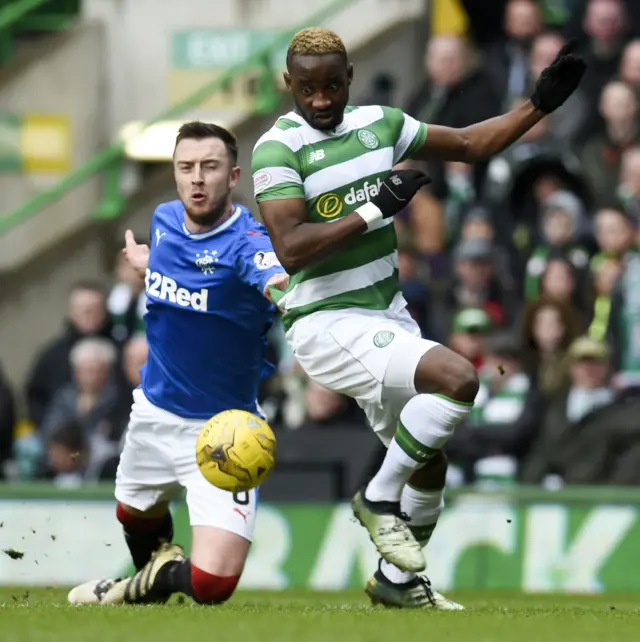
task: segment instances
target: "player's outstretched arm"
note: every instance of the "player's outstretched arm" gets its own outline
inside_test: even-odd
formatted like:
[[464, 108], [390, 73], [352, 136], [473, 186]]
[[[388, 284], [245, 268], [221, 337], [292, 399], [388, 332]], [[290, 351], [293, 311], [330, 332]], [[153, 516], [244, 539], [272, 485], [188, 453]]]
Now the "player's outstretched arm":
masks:
[[417, 191], [432, 180], [421, 172], [414, 170], [393, 171], [382, 183], [379, 193], [368, 202], [344, 217], [331, 223], [309, 223], [305, 198], [267, 199], [259, 203], [260, 214], [269, 234], [278, 259], [288, 274], [294, 274], [301, 269], [324, 258], [332, 252], [343, 246], [355, 237], [376, 226], [383, 219], [395, 215], [408, 204]]
[[530, 101], [503, 115], [463, 128], [451, 128], [433, 125], [429, 125], [428, 134], [423, 147], [412, 157], [425, 160], [434, 159], [472, 163], [486, 159], [500, 152], [512, 144], [544, 117], [562, 105], [578, 86], [586, 69], [584, 61], [572, 53], [577, 41], [572, 40], [561, 49], [553, 63], [542, 71]]

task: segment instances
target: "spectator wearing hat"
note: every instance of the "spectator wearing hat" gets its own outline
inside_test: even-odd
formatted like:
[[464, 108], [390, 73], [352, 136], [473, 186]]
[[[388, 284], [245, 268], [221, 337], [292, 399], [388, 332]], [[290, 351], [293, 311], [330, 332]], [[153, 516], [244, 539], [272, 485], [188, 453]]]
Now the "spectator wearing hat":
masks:
[[489, 314], [495, 327], [508, 326], [515, 316], [517, 298], [514, 291], [504, 282], [496, 269], [494, 252], [496, 247], [490, 239], [479, 237], [462, 239], [456, 246], [453, 253], [453, 278], [440, 293], [434, 292], [433, 320], [439, 324], [440, 336], [447, 336], [456, 311], [467, 308], [481, 308]]
[[542, 202], [541, 236], [543, 241], [533, 251], [526, 265], [525, 290], [525, 298], [530, 301], [535, 299], [541, 294], [541, 278], [546, 268], [549, 258], [554, 255], [566, 256], [578, 273], [586, 271], [589, 261], [589, 251], [579, 243], [580, 230], [584, 219], [584, 208], [581, 202], [575, 195], [568, 191], [557, 191]]
[[493, 244], [493, 256], [496, 273], [500, 275], [506, 288], [512, 291], [516, 290], [522, 281], [522, 268], [520, 259], [516, 251], [511, 249], [507, 241], [509, 235], [498, 235], [491, 209], [481, 204], [475, 204], [466, 211], [462, 220], [457, 241], [475, 238], [484, 238]]
[[452, 330], [449, 340], [449, 347], [473, 363], [476, 368], [480, 368], [483, 364], [484, 358], [484, 339], [492, 328], [492, 320], [488, 313], [482, 308], [471, 308], [462, 310], [455, 314], [452, 325]]
[[489, 209], [481, 205], [475, 205], [467, 211], [462, 220], [462, 225], [460, 226], [459, 239], [483, 238], [495, 243], [495, 230]]
[[[584, 336], [573, 341], [567, 353], [570, 376], [570, 385], [566, 394], [558, 395], [552, 399], [542, 419], [539, 431], [522, 466], [521, 480], [526, 483], [550, 483], [549, 476], [556, 475], [563, 479], [573, 475], [571, 469], [582, 464], [574, 459], [571, 454], [582, 433], [603, 409], [607, 408], [614, 402], [615, 394], [609, 380], [611, 362], [609, 349], [606, 343]], [[592, 448], [598, 448], [598, 444], [592, 444]]]

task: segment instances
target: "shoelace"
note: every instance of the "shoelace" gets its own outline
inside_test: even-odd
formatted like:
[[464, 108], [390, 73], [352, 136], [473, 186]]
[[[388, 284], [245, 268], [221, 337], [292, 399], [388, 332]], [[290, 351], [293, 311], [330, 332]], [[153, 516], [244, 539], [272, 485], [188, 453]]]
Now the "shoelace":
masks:
[[418, 576], [417, 580], [420, 585], [424, 588], [427, 598], [432, 606], [436, 606], [435, 598], [433, 594], [433, 591], [431, 587], [431, 582], [428, 577], [424, 576]]
[[[383, 536], [388, 535], [394, 533], [400, 533], [405, 531], [405, 526], [397, 523], [393, 526], [388, 528], [383, 528], [379, 529], [379, 533]], [[410, 517], [405, 513], [399, 510], [393, 513], [395, 517], [399, 518], [401, 520], [405, 523], [410, 522]], [[405, 536], [405, 540], [409, 541], [410, 537], [409, 536]]]

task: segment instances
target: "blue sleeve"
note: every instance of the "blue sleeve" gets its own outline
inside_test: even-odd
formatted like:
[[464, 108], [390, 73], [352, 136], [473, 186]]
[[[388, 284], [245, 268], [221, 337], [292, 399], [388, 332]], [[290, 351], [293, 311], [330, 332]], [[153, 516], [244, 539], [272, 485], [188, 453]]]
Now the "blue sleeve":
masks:
[[274, 275], [285, 272], [275, 254], [272, 244], [265, 227], [255, 222], [249, 229], [242, 232], [242, 237], [236, 245], [236, 269], [242, 281], [263, 293], [265, 285]]

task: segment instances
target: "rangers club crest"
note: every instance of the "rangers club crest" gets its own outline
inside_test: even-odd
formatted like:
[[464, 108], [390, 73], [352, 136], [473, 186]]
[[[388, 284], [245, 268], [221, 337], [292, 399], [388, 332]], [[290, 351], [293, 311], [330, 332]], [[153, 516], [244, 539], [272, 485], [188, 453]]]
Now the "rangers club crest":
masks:
[[205, 250], [203, 254], [196, 254], [195, 264], [200, 268], [205, 275], [210, 275], [214, 274], [215, 270], [215, 263], [219, 260], [216, 255], [218, 254], [217, 250], [210, 251]]

